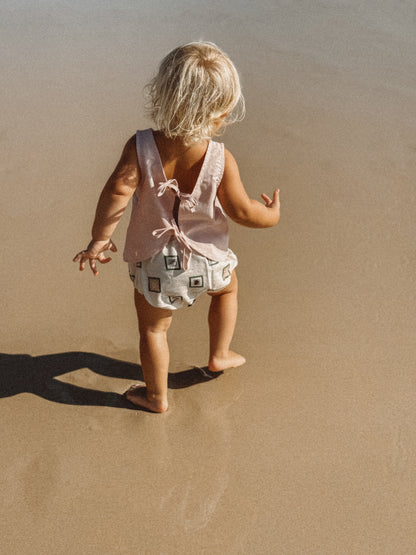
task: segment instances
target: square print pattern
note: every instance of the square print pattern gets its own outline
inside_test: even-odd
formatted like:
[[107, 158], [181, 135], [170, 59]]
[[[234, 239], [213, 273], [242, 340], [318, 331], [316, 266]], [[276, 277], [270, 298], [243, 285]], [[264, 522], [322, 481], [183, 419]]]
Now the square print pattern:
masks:
[[169, 296], [169, 300], [171, 304], [174, 304], [176, 302], [181, 302], [183, 301], [183, 297], [181, 296]]
[[229, 278], [231, 276], [230, 265], [224, 266], [222, 274], [223, 280], [225, 280]]
[[189, 287], [192, 288], [200, 288], [204, 286], [204, 282], [203, 277], [201, 274], [200, 276], [196, 276], [192, 277], [189, 278]]
[[180, 263], [179, 256], [175, 255], [166, 255], [168, 256], [164, 256], [165, 262], [165, 266], [167, 270], [180, 270], [181, 268]]
[[160, 293], [161, 292], [160, 279], [156, 277], [148, 277], [148, 290], [152, 292]]

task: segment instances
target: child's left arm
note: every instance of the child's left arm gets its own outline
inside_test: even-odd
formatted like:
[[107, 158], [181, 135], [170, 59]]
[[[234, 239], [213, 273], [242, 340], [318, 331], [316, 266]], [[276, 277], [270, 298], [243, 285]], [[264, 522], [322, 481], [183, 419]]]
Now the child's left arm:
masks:
[[126, 144], [118, 164], [103, 189], [98, 202], [92, 230], [92, 239], [87, 248], [76, 255], [72, 261], [80, 263], [79, 270], [83, 271], [88, 260], [92, 272], [97, 276], [96, 260], [103, 264], [111, 261], [111, 257], [106, 257], [104, 253], [108, 249], [116, 253], [117, 249], [111, 240], [111, 236], [123, 214], [125, 209], [139, 182], [140, 176], [136, 152], [135, 135]]

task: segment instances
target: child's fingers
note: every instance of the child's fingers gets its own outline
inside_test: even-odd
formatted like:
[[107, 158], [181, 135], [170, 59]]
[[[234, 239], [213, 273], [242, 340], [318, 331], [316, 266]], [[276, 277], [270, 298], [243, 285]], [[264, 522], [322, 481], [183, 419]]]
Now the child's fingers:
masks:
[[94, 275], [98, 275], [98, 271], [96, 267], [96, 261], [100, 262], [101, 264], [105, 264], [110, 262], [113, 259], [110, 257], [104, 257], [104, 253], [100, 253], [97, 257], [90, 258], [90, 266], [94, 274]]
[[78, 262], [79, 260], [80, 266], [79, 268], [81, 272], [83, 269], [84, 271], [85, 263], [87, 259], [85, 256], [85, 251], [81, 251], [73, 258], [73, 262]]
[[92, 271], [95, 276], [98, 275], [98, 271], [96, 267], [96, 259], [91, 259], [90, 257], [89, 262], [89, 264]]
[[[79, 260], [80, 266], [79, 268], [82, 272], [85, 268], [86, 263], [88, 260], [90, 268], [94, 275], [98, 275], [98, 271], [96, 265], [97, 260], [102, 264], [108, 263], [113, 259], [110, 257], [105, 257], [104, 252], [101, 252], [96, 255], [91, 254], [90, 250], [85, 250], [80, 252], [73, 258], [73, 262], [78, 262]], [[115, 244], [111, 241], [109, 245], [108, 244], [108, 249], [114, 252], [117, 252], [117, 248]]]
[[82, 258], [80, 262], [80, 271], [83, 271], [85, 267], [86, 259], [84, 258]]
[[[107, 256], [103, 253], [105, 252], [103, 251], [99, 253], [96, 258], [97, 258], [99, 262], [103, 264], [106, 263], [110, 262], [112, 259], [112, 257], [111, 256]], [[112, 248], [110, 247], [108, 248], [114, 252]]]
[[267, 208], [273, 208], [277, 206], [280, 206], [279, 196], [280, 190], [278, 189], [273, 192], [273, 199], [272, 199], [267, 195], [263, 193], [261, 195], [264, 201]]
[[261, 196], [265, 202], [267, 206], [271, 204], [272, 203], [272, 199], [270, 199], [267, 195], [263, 193], [262, 195], [261, 193]]

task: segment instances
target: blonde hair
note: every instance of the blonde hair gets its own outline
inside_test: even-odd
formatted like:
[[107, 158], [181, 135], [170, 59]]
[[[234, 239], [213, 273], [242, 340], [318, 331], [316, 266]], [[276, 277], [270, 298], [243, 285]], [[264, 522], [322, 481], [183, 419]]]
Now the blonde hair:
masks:
[[174, 49], [162, 60], [157, 74], [147, 86], [148, 98], [148, 112], [159, 130], [170, 138], [180, 137], [188, 145], [203, 139], [209, 139], [218, 133], [220, 129], [231, 123], [244, 119], [245, 107], [237, 70], [227, 55], [214, 44], [207, 42], [193, 42]]

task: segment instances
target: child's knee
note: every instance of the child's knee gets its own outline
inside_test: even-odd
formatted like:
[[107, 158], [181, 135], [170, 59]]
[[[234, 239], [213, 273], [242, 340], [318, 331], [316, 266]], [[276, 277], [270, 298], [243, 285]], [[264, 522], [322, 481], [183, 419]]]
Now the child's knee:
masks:
[[166, 334], [171, 324], [172, 316], [163, 316], [162, 318], [154, 319], [145, 319], [139, 317], [139, 328], [140, 334], [148, 335], [159, 334]]

